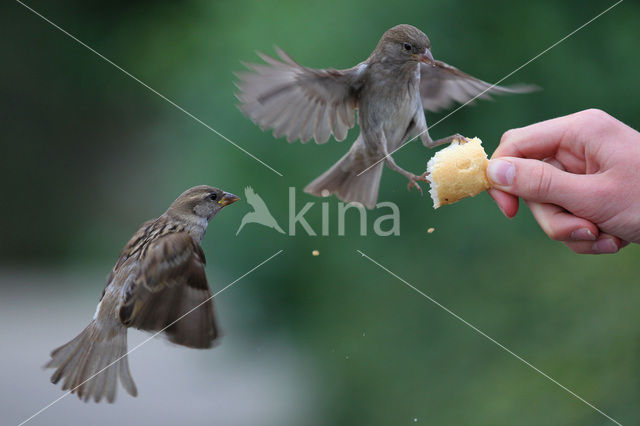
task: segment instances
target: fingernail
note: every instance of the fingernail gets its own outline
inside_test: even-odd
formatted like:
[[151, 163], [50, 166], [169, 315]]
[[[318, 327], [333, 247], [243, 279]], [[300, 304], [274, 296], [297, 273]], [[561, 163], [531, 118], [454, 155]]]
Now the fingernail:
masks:
[[609, 238], [605, 238], [595, 242], [592, 247], [595, 253], [616, 253], [619, 249], [615, 242]]
[[515, 166], [511, 163], [507, 161], [498, 159], [490, 160], [487, 169], [487, 175], [490, 180], [497, 185], [502, 186], [508, 186], [512, 184], [514, 179], [515, 173]]
[[585, 228], [581, 228], [576, 230], [575, 230], [571, 233], [570, 238], [573, 240], [588, 240], [592, 241], [597, 240], [595, 236], [589, 229]]

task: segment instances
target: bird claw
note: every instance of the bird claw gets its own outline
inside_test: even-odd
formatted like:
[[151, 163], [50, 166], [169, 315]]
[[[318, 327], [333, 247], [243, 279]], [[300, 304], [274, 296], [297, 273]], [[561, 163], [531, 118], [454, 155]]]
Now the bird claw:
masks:
[[422, 188], [418, 185], [416, 181], [410, 179], [410, 180], [408, 184], [408, 191], [411, 191], [412, 188], [415, 187], [418, 189], [422, 196], [423, 192]]
[[423, 196], [423, 191], [419, 184], [417, 182], [419, 181], [428, 182], [427, 176], [429, 172], [425, 172], [421, 175], [411, 175], [409, 178], [408, 191], [409, 191], [414, 187], [416, 187]]
[[470, 141], [470, 139], [458, 133], [456, 133], [455, 137], [454, 135], [454, 140], [458, 140], [460, 144], [464, 144]]

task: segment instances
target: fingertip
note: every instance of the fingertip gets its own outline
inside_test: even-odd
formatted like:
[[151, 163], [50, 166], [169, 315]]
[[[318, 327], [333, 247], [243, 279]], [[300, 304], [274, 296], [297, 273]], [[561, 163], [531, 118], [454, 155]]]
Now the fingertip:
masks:
[[599, 229], [595, 224], [583, 218], [575, 216], [559, 206], [552, 204], [529, 201], [525, 201], [542, 230], [552, 239], [558, 241], [584, 241], [592, 243], [598, 239]]
[[625, 246], [625, 241], [611, 235], [601, 233], [597, 241], [565, 241], [564, 244], [570, 249], [576, 253], [581, 254], [612, 254], [616, 253]]
[[583, 227], [580, 227], [573, 230], [570, 234], [569, 239], [575, 241], [593, 241], [597, 240], [598, 236], [597, 230], [595, 231], [591, 229], [587, 226]]
[[614, 236], [607, 234], [601, 234], [597, 241], [593, 242], [592, 249], [595, 254], [613, 254], [618, 252], [622, 247], [622, 241], [618, 238]]
[[503, 133], [498, 144], [498, 145], [492, 154], [490, 159], [496, 159], [502, 157], [522, 157], [518, 147], [521, 138], [522, 128], [514, 128], [508, 130]]
[[514, 139], [519, 129], [515, 128], [511, 129], [509, 129], [502, 134], [499, 145], [502, 145], [507, 144]]
[[512, 195], [498, 189], [494, 188], [490, 188], [488, 192], [491, 197], [496, 203], [504, 216], [510, 219], [514, 217], [517, 214], [519, 206], [519, 201], [518, 197]]

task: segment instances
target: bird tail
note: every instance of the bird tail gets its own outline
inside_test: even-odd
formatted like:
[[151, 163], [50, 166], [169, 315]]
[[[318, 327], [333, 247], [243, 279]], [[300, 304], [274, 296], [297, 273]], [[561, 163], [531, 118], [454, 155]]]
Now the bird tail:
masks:
[[51, 381], [55, 384], [64, 379], [62, 386], [63, 391], [69, 389], [71, 393], [77, 393], [78, 397], [86, 402], [91, 397], [98, 403], [105, 395], [108, 402], [112, 403], [115, 399], [118, 375], [123, 386], [128, 393], [133, 396], [137, 396], [137, 389], [130, 372], [126, 353], [127, 349], [127, 339], [126, 328], [122, 326], [103, 328], [94, 319], [80, 334], [70, 341], [51, 352], [51, 359], [44, 368], [57, 368], [51, 377]]
[[305, 187], [304, 192], [317, 196], [327, 196], [331, 194], [336, 194], [338, 198], [346, 202], [359, 202], [369, 209], [373, 209], [376, 205], [383, 166], [383, 162], [380, 162], [358, 176], [364, 168], [357, 162], [352, 161], [351, 152], [347, 152], [341, 159], [328, 170]]

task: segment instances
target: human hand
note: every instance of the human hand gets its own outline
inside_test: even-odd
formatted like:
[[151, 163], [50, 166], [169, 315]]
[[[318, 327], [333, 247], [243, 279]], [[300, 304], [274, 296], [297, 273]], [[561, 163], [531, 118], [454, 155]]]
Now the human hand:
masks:
[[518, 196], [526, 202], [543, 231], [552, 239], [561, 241], [576, 253], [614, 253], [631, 242], [640, 243], [640, 133], [602, 111], [592, 109], [505, 132], [488, 165], [487, 174], [494, 188], [489, 191], [503, 213], [510, 218], [518, 212]]

